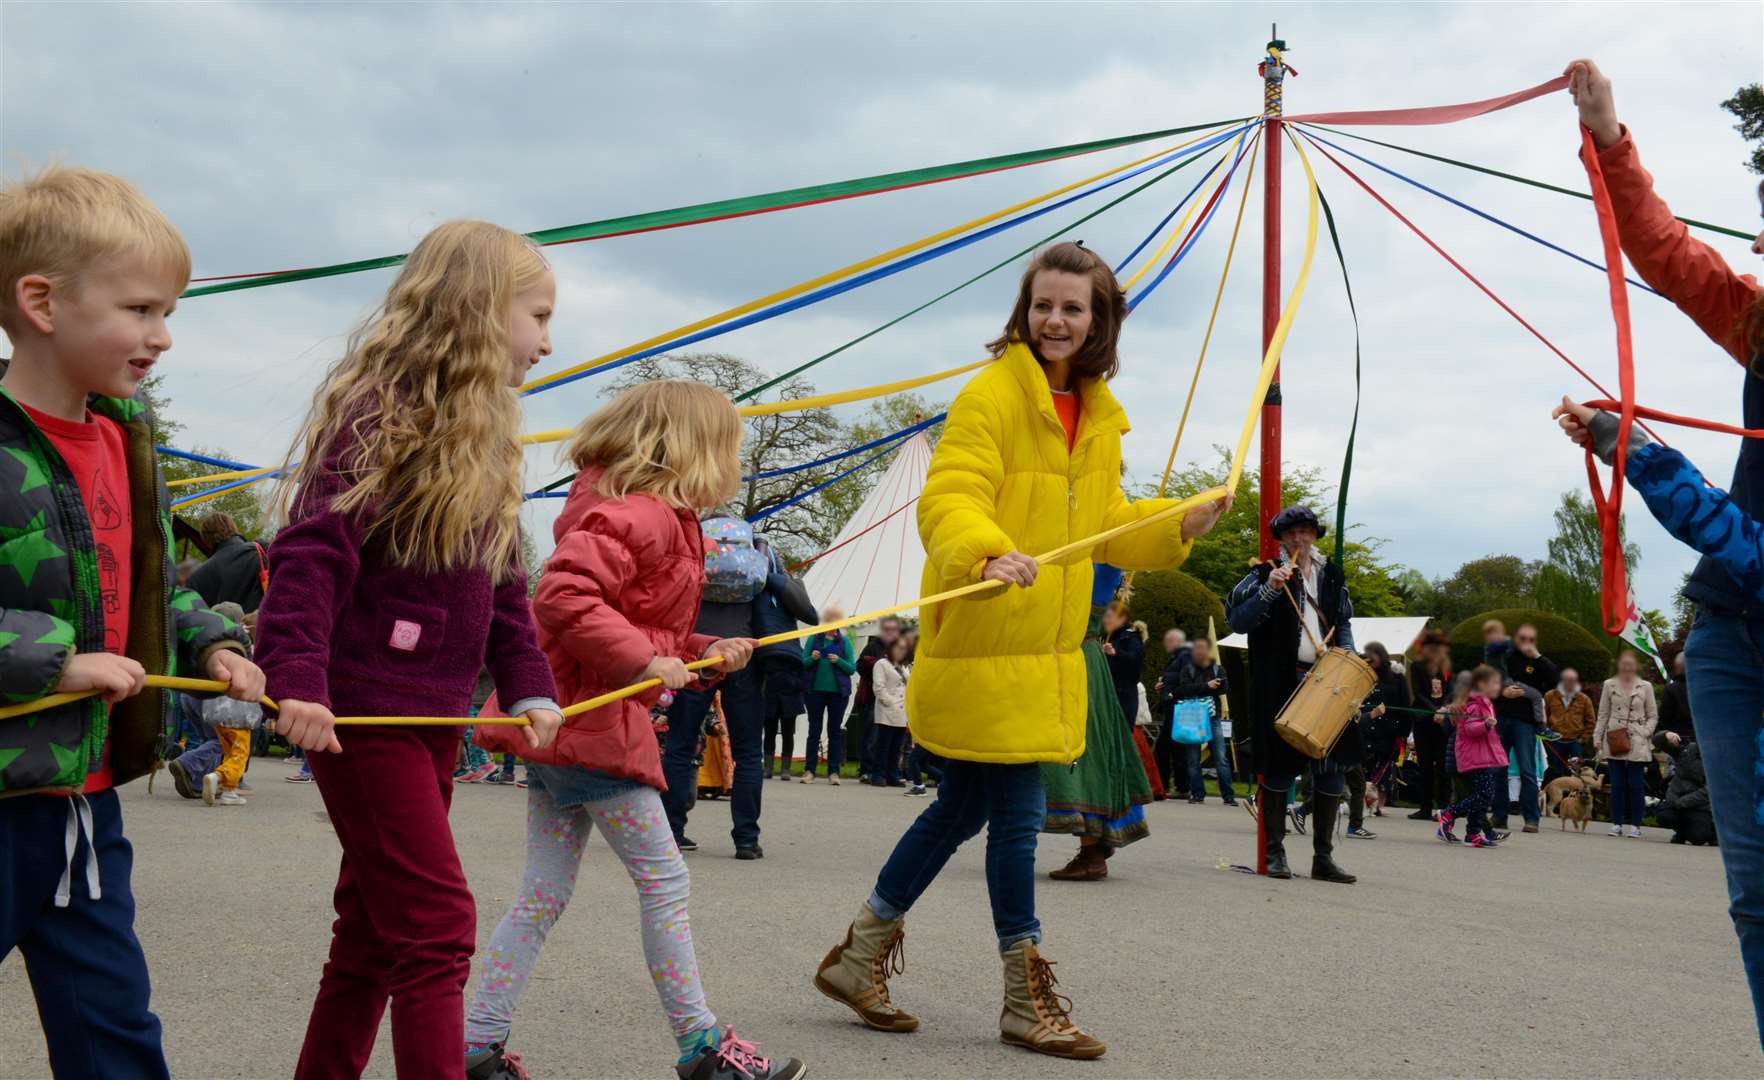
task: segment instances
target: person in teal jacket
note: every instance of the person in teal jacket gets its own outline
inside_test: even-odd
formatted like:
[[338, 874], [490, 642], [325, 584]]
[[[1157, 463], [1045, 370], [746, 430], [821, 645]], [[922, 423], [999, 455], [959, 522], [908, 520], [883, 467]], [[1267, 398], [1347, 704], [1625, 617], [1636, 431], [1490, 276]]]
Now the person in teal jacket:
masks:
[[[844, 759], [844, 734], [842, 725], [851, 693], [851, 676], [857, 671], [851, 641], [842, 631], [811, 635], [803, 644], [803, 663], [807, 671], [809, 687], [804, 697], [809, 719], [806, 752], [806, 768], [800, 783], [812, 783], [815, 777], [824, 722], [828, 742], [827, 771], [829, 784], [840, 784], [839, 768]], [[822, 614], [823, 623], [833, 623], [844, 619], [843, 611], [829, 609]]]

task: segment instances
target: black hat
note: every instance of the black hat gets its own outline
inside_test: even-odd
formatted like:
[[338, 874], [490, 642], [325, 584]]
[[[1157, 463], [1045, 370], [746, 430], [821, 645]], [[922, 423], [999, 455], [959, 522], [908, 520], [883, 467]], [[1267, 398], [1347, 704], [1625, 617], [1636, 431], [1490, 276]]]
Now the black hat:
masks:
[[1278, 539], [1286, 531], [1297, 526], [1309, 526], [1315, 530], [1319, 539], [1326, 534], [1326, 528], [1311, 509], [1301, 504], [1284, 508], [1270, 520], [1268, 527], [1271, 535]]

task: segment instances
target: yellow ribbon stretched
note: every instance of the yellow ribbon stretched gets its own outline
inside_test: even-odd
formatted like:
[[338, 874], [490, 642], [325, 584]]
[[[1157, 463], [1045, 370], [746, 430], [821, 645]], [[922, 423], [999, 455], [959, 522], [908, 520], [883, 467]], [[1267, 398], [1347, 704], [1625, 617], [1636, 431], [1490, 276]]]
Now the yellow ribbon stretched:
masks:
[[1196, 392], [1233, 260], [1236, 246], [1259, 155], [1260, 132], [1252, 149], [1252, 159], [1248, 169], [1223, 269], [1177, 430], [1158, 489], [1158, 497], [1164, 497]]
[[251, 478], [263, 478], [280, 468], [280, 466], [270, 466], [266, 467], [232, 471], [166, 481], [166, 486], [173, 489], [187, 486]]
[[1235, 492], [1245, 464], [1250, 444], [1256, 432], [1259, 415], [1308, 282], [1318, 238], [1320, 204], [1317, 182], [1303, 146], [1293, 137], [1306, 176], [1308, 189], [1308, 210], [1306, 243], [1300, 269], [1292, 291], [1269, 343], [1232, 461], [1232, 465], [1226, 485], [1227, 490]]
[[[1212, 199], [1210, 195], [1207, 199], [1193, 199], [1184, 215], [1158, 248], [1121, 286], [1123, 292], [1128, 292], [1157, 265], [1184, 234], [1191, 219], [1201, 206]], [[1245, 133], [1224, 156], [1232, 157], [1249, 133]], [[1227, 169], [1213, 189], [1215, 193], [1229, 180], [1230, 173]], [[1244, 190], [1248, 190], [1247, 178]]]
[[[779, 402], [741, 406], [737, 410], [743, 417], [766, 416], [792, 411], [820, 408], [881, 397], [926, 385], [977, 370], [994, 362], [993, 358], [989, 357], [948, 370], [874, 386], [817, 395]], [[525, 434], [521, 438], [522, 443], [531, 445], [561, 441], [574, 434], [576, 428], [563, 428]]]
[[795, 297], [827, 284], [855, 275], [913, 253], [1090, 184], [1128, 170], [1209, 138], [1222, 128], [1216, 128], [1194, 138], [964, 223], [951, 227], [872, 257], [826, 273], [798, 284], [630, 345], [592, 360], [582, 362], [529, 382], [520, 389], [530, 392], [576, 375], [614, 362], [641, 351]]
[[[337, 725], [396, 724], [404, 726], [486, 724], [528, 726], [529, 722], [524, 717], [447, 718], [425, 717], [336, 717]], [[0, 708], [0, 721], [49, 709], [98, 695], [99, 691], [92, 691], [56, 693], [22, 704]], [[213, 680], [169, 676], [147, 675], [144, 683], [150, 688], [202, 693], [224, 693], [230, 684]], [[266, 696], [259, 699], [260, 705], [273, 710], [278, 708], [276, 702]]]

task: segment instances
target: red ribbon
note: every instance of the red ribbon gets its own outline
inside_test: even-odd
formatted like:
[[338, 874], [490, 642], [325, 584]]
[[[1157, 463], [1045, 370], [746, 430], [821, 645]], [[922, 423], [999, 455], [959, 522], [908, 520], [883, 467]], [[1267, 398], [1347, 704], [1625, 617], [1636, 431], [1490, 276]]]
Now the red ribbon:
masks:
[[1318, 113], [1284, 117], [1287, 122], [1327, 123], [1341, 125], [1432, 125], [1452, 123], [1498, 111], [1567, 88], [1569, 78], [1564, 75], [1529, 88], [1494, 98], [1464, 104], [1404, 109]]
[[[1626, 283], [1614, 211], [1590, 130], [1582, 126], [1582, 158], [1589, 181], [1605, 255], [1612, 313], [1615, 322], [1619, 386], [1617, 447], [1626, 449], [1636, 417], [1633, 348]], [[1589, 446], [1585, 454], [1592, 498], [1601, 524], [1602, 569], [1601, 574], [1602, 614], [1606, 630], [1613, 636], [1619, 636], [1628, 623], [1628, 591], [1621, 537], [1621, 510], [1627, 453], [1614, 454], [1610, 495], [1607, 499], [1600, 483], [1596, 461]]]

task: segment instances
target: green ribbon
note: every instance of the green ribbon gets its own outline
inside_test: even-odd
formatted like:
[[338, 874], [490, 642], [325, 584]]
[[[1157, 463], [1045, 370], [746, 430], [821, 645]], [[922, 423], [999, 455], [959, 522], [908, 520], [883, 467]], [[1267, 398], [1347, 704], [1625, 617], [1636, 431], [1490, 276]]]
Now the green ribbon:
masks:
[[1355, 333], [1355, 399], [1353, 415], [1346, 447], [1339, 486], [1336, 513], [1334, 557], [1338, 565], [1342, 565], [1345, 536], [1345, 512], [1351, 475], [1360, 406], [1361, 388], [1361, 341], [1357, 311], [1333, 213], [1327, 200], [1319, 188], [1318, 197], [1326, 219], [1329, 233], [1342, 275]]
[[[541, 230], [526, 234], [535, 244], [553, 245], [684, 226], [714, 220], [770, 212], [809, 204], [857, 197], [990, 173], [1126, 146], [1242, 121], [1238, 119], [1168, 129], [840, 181]], [[183, 296], [188, 298], [399, 266], [407, 256], [400, 254], [213, 283], [186, 290]]]
[[[1593, 198], [1591, 194], [1504, 172], [1480, 165], [1433, 154], [1322, 125], [1310, 125], [1337, 135], [1358, 140], [1438, 162], [1589, 201]], [[1689, 226], [1748, 241], [1756, 239], [1753, 233], [1679, 216], [1677, 220]]]
[[1063, 235], [1201, 159], [1205, 154], [1188, 157], [1123, 194], [1093, 210], [926, 302], [843, 344], [736, 396], [735, 402], [746, 401], [898, 324], [976, 283]]

